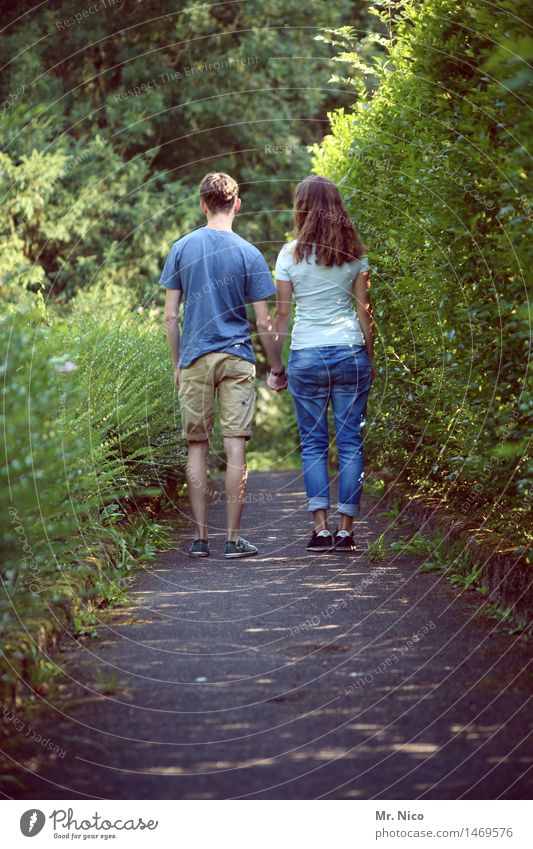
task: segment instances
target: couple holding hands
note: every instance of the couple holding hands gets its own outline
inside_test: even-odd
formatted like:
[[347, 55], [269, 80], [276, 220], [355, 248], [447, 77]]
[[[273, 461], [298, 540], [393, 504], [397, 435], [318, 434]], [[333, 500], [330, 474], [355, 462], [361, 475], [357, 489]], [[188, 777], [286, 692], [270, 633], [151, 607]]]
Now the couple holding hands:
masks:
[[[241, 207], [238, 184], [226, 173], [209, 173], [200, 183], [200, 204], [208, 223], [178, 240], [170, 250], [159, 282], [167, 289], [164, 318], [179, 396], [184, 436], [188, 444], [187, 481], [196, 537], [189, 549], [190, 556], [206, 557], [210, 554], [207, 519], [208, 492], [207, 459], [217, 396], [219, 416], [227, 461], [226, 478], [227, 535], [224, 552], [226, 559], [257, 555], [257, 548], [239, 535], [246, 485], [246, 442], [251, 436], [256, 397], [255, 364], [246, 305], [252, 303], [258, 333], [271, 367], [266, 384], [274, 391], [291, 391], [299, 429], [308, 510], [313, 514], [314, 530], [307, 546], [308, 551], [352, 551], [355, 547], [352, 521], [359, 512], [364, 470], [362, 429], [374, 373], [373, 348], [374, 336], [368, 260], [361, 256], [365, 250], [335, 184], [327, 178], [312, 175], [297, 185], [294, 204], [295, 238], [281, 249], [275, 265], [276, 286], [261, 251], [232, 231], [234, 217]], [[339, 461], [339, 526], [333, 534], [328, 526], [329, 492], [328, 463], [328, 408], [332, 404]], [[280, 356], [289, 328], [293, 299], [296, 305], [287, 374]], [[270, 315], [268, 299], [277, 294], [275, 317]], [[183, 320], [180, 334], [179, 309], [183, 301]]]

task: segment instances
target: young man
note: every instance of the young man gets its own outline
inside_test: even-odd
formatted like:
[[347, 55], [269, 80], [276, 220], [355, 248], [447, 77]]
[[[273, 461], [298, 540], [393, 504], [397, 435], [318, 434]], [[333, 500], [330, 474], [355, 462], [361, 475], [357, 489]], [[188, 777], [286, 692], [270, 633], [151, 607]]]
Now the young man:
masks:
[[[283, 365], [278, 353], [267, 301], [276, 291], [269, 269], [260, 251], [232, 231], [233, 219], [241, 206], [238, 184], [226, 173], [209, 173], [200, 184], [200, 205], [207, 218], [207, 224], [178, 240], [173, 246], [165, 263], [160, 282], [166, 288], [165, 323], [174, 366], [174, 380], [178, 387], [184, 435], [188, 442], [187, 480], [196, 536], [189, 550], [190, 555], [202, 558], [209, 555], [207, 516], [207, 456], [214, 423], [214, 401], [217, 394], [226, 459], [227, 540], [224, 553], [226, 558], [246, 557], [257, 554], [257, 548], [239, 536], [246, 481], [245, 444], [250, 437], [255, 404], [255, 359], [251, 342], [246, 303], [252, 303], [261, 340], [274, 373], [283, 374]], [[183, 300], [183, 332], [180, 339], [179, 308]]]

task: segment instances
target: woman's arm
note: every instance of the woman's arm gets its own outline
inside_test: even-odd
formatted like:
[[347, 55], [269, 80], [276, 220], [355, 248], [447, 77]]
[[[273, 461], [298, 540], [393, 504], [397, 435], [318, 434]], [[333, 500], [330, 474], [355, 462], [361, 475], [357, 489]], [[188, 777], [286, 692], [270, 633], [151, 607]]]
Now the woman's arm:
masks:
[[[292, 285], [289, 280], [276, 280], [277, 294], [276, 309], [274, 319], [274, 328], [276, 335], [276, 345], [277, 353], [280, 359], [290, 322], [291, 313], [292, 291]], [[279, 375], [270, 374], [268, 380], [268, 385], [273, 389], [278, 391], [287, 387], [287, 380], [285, 371]]]
[[274, 323], [278, 338], [279, 354], [281, 354], [289, 328], [291, 313], [292, 291], [292, 284], [286, 280], [276, 280], [277, 293], [276, 310], [274, 319]]
[[374, 323], [372, 306], [370, 296], [370, 275], [368, 271], [358, 273], [355, 280], [354, 287], [354, 292], [356, 304], [356, 309], [359, 322], [365, 341], [366, 349], [371, 364], [372, 372], [372, 379], [375, 375], [374, 354]]

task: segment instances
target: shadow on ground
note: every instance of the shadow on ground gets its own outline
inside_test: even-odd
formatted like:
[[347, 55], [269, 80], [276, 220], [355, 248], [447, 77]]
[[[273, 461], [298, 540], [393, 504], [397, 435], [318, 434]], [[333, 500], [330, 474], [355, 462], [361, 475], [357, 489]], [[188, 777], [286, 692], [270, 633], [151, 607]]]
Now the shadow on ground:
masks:
[[[176, 549], [158, 556], [154, 569], [137, 577], [130, 592], [132, 607], [103, 614], [98, 636], [79, 644], [72, 638], [59, 658], [65, 681], [46, 716], [27, 720], [42, 742], [13, 728], [7, 763], [19, 783], [4, 783], [4, 795], [22, 798], [210, 799], [219, 798], [386, 798], [390, 799], [529, 798], [532, 748], [528, 747], [530, 686], [528, 640], [502, 632], [492, 621], [478, 617], [474, 593], [459, 596], [442, 575], [416, 573], [422, 558], [389, 556], [376, 565], [368, 562], [365, 545], [389, 527], [369, 497], [357, 526], [358, 551], [348, 555], [311, 555], [304, 550], [310, 529], [301, 480], [296, 472], [251, 474], [244, 536], [261, 545], [259, 557], [229, 562], [220, 558], [224, 540], [224, 506], [216, 497], [211, 512], [213, 557], [198, 562], [185, 555], [188, 540], [177, 540]], [[46, 746], [58, 746], [65, 754], [52, 752]]]

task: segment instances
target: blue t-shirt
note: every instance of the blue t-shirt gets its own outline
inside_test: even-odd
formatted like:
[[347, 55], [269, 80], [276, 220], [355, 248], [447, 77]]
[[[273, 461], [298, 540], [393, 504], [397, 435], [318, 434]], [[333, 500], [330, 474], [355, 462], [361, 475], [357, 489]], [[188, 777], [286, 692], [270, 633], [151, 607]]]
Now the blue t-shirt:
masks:
[[178, 366], [185, 369], [198, 358], [210, 352], [223, 352], [233, 354], [251, 362], [255, 362], [245, 304], [267, 299], [276, 293], [271, 273], [260, 250], [232, 231], [217, 230], [204, 226], [174, 242], [164, 266], [160, 282], [164, 287], [182, 291], [183, 323]]

